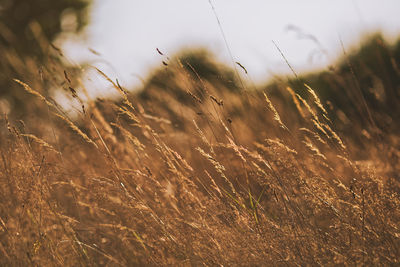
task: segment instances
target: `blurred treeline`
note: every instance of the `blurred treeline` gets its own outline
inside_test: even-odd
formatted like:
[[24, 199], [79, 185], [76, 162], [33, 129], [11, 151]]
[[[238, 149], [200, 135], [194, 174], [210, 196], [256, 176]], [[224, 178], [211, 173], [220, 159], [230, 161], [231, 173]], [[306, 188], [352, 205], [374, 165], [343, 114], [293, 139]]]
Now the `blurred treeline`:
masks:
[[[378, 135], [383, 131], [397, 130], [400, 113], [400, 40], [391, 45], [378, 33], [365, 38], [357, 49], [344, 51], [343, 56], [325, 70], [296, 77], [278, 77], [266, 85], [255, 85], [248, 82], [245, 71], [240, 81], [233, 69], [217, 63], [212, 54], [204, 50], [185, 51], [171, 58], [165, 57], [165, 64], [153, 72], [140, 90], [135, 90], [134, 97], [141, 103], [149, 103], [160, 108], [159, 114], [165, 114], [178, 125], [182, 124], [180, 110], [174, 110], [174, 105], [165, 102], [165, 94], [169, 95], [171, 100], [183, 105], [192, 105], [193, 98], [202, 101], [204, 94], [200, 92], [206, 83], [222, 91], [219, 99], [229, 103], [229, 95], [222, 92], [227, 91], [233, 94], [241, 94], [245, 91], [255, 91], [254, 94], [261, 94], [264, 89], [286, 108], [281, 113], [291, 115], [296, 108], [287, 89], [288, 84], [294, 92], [307, 99], [307, 84], [317, 92], [335, 124], [341, 131], [352, 132], [354, 125]], [[26, 119], [27, 115], [43, 113], [43, 106], [36, 105], [37, 101], [30, 101], [30, 96], [13, 79], [20, 79], [51, 100], [51, 91], [63, 89], [70, 94], [80, 87], [78, 79], [81, 74], [77, 67], [67, 65], [61, 51], [52, 43], [61, 33], [76, 32], [82, 29], [87, 21], [88, 0], [38, 0], [34, 1], [20, 0], [1, 0], [0, 9], [0, 112], [9, 114], [11, 118]], [[197, 88], [188, 88], [185, 79], [197, 81]], [[232, 110], [231, 117], [241, 117], [240, 112]], [[174, 65], [180, 65], [186, 71], [180, 72]], [[253, 105], [250, 100], [247, 105]]]
[[360, 47], [353, 50], [347, 51], [343, 50], [343, 56], [333, 65], [327, 70], [302, 76], [297, 79], [291, 79], [290, 82], [295, 89], [304, 93], [305, 88], [302, 83], [307, 83], [313, 88], [317, 90], [322, 100], [328, 104], [332, 117], [337, 125], [350, 134], [354, 125], [361, 125], [363, 128], [371, 130], [377, 134], [394, 130], [398, 131], [399, 126], [398, 122], [400, 118], [400, 39], [393, 44], [389, 44], [380, 33], [376, 33], [365, 38], [362, 42]]
[[[237, 68], [243, 74], [240, 81], [233, 69], [222, 65], [215, 61], [214, 56], [205, 50], [184, 51], [171, 60], [168, 66], [163, 66], [153, 72], [137, 95], [137, 102], [146, 103], [158, 110], [157, 114], [164, 114], [178, 125], [182, 124], [184, 114], [177, 105], [170, 105], [170, 101], [175, 101], [183, 107], [188, 106], [193, 106], [193, 102], [204, 101], [203, 87], [209, 85], [219, 90], [218, 100], [223, 100], [229, 107], [229, 102], [234, 98], [229, 96], [242, 94], [245, 104], [255, 107], [251, 95], [262, 99], [262, 91], [267, 91], [283, 110], [278, 110], [283, 117], [290, 121], [294, 115], [302, 119], [295, 104], [298, 100], [292, 101], [296, 97], [289, 92], [288, 87], [296, 94], [307, 100], [309, 96], [307, 85], [317, 92], [333, 123], [341, 131], [352, 136], [356, 127], [361, 130], [378, 135], [399, 130], [400, 108], [400, 41], [393, 43], [388, 43], [380, 33], [375, 33], [364, 38], [356, 48], [343, 50], [343, 55], [324, 70], [302, 75], [277, 76], [266, 85], [254, 85], [245, 74], [245, 69]], [[246, 109], [239, 111], [234, 108], [235, 103], [230, 104], [234, 107], [228, 112], [232, 120], [243, 117]], [[196, 86], [189, 86], [185, 80], [197, 81]], [[259, 116], [265, 115], [263, 110], [259, 110]], [[185, 77], [179, 69], [184, 69]]]
[[[59, 60], [58, 54], [62, 53], [52, 42], [62, 33], [73, 33], [81, 30], [87, 24], [89, 0], [0, 0], [0, 103], [0, 112], [9, 113], [13, 116], [22, 117], [34, 107], [26, 93], [22, 92], [13, 79], [20, 79], [33, 83], [40, 82], [41, 86], [36, 87], [49, 89], [60, 86], [60, 81], [57, 76], [63, 68], [64, 63]], [[41, 94], [48, 95], [48, 90], [42, 90]]]

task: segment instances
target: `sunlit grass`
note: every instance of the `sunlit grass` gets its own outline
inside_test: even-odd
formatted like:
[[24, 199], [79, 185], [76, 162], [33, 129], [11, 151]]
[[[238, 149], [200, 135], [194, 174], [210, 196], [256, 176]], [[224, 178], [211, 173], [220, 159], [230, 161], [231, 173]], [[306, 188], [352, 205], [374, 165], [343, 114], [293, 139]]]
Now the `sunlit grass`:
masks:
[[[393, 65], [379, 65], [395, 76], [383, 76], [371, 71], [376, 65], [360, 64], [365, 59], [348, 56], [352, 67], [361, 72], [353, 74], [339, 61], [337, 72], [296, 78], [287, 82], [277, 81], [263, 88], [250, 89], [244, 84], [239, 86], [235, 73], [213, 61], [212, 57], [203, 53], [186, 54], [172, 58], [151, 76], [141, 90], [130, 93], [115, 80], [99, 70], [100, 77], [105, 78], [121, 97], [121, 101], [101, 100], [79, 103], [83, 106], [76, 118], [69, 118], [53, 101], [43, 94], [45, 86], [40, 75], [16, 82], [31, 95], [30, 102], [42, 111], [21, 121], [4, 115], [1, 126], [0, 193], [0, 265], [76, 266], [85, 265], [131, 266], [136, 265], [220, 266], [245, 265], [251, 266], [312, 265], [399, 265], [400, 253], [399, 171], [400, 145], [398, 118], [399, 99], [387, 99], [390, 94], [399, 96], [399, 73], [394, 72], [399, 61], [397, 48], [385, 48]], [[349, 97], [338, 89], [356, 90], [353, 79], [369, 78], [384, 87], [363, 91], [365, 102]], [[69, 84], [76, 83], [74, 75], [56, 72]], [[76, 99], [81, 93], [77, 88], [66, 92]], [[384, 109], [381, 98], [398, 108]], [[370, 91], [377, 95], [376, 101], [369, 96]], [[371, 117], [366, 119], [365, 103]], [[361, 87], [370, 81], [360, 80]]]

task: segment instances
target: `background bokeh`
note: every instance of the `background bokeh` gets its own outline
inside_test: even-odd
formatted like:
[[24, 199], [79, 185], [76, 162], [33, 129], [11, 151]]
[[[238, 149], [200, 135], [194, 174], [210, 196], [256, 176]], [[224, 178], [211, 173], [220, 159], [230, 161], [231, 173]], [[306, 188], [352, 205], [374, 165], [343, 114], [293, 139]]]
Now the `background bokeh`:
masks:
[[[340, 42], [341, 37], [346, 48], [354, 47], [366, 33], [381, 31], [389, 39], [397, 36], [400, 30], [399, 1], [395, 0], [378, 1], [374, 0], [313, 0], [301, 1], [291, 0], [273, 1], [257, 0], [247, 1], [217, 0], [212, 1], [234, 58], [248, 69], [250, 77], [256, 81], [265, 81], [274, 74], [289, 73], [288, 67], [270, 40], [275, 41], [294, 68], [298, 71], [314, 70], [328, 65], [342, 53]], [[144, 1], [121, 0], [115, 1], [95, 0], [90, 13], [91, 21], [86, 30], [80, 35], [63, 41], [68, 56], [75, 62], [89, 62], [118, 77], [123, 82], [130, 85], [136, 85], [140, 83], [138, 76], [145, 78], [151, 68], [160, 65], [162, 58], [156, 53], [156, 47], [170, 56], [183, 48], [205, 47], [214, 52], [220, 60], [232, 66], [232, 62], [225, 46], [223, 38], [209, 1], [190, 0], [186, 1], [179, 0], [161, 1], [154, 0]], [[89, 47], [100, 53], [100, 57], [89, 51]]]

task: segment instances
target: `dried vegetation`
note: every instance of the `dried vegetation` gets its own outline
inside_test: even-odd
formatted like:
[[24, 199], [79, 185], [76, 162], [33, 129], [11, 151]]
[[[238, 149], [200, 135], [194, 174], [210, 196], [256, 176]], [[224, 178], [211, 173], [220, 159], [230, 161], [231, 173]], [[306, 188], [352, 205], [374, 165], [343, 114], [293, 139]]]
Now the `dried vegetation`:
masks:
[[[233, 72], [217, 64], [204, 53], [195, 53], [164, 60], [165, 64], [150, 77], [140, 91], [128, 92], [114, 79], [99, 71], [121, 97], [119, 102], [108, 100], [83, 101], [79, 99], [79, 84], [70, 93], [82, 107], [75, 118], [68, 117], [51, 98], [45, 95], [45, 80], [64, 77], [64, 84], [77, 83], [75, 76], [56, 68], [42, 77], [29, 76], [31, 80], [16, 81], [27, 94], [33, 94], [32, 103], [43, 111], [40, 116], [33, 113], [22, 122], [3, 115], [0, 128], [0, 265], [5, 266], [131, 266], [135, 265], [222, 266], [245, 265], [249, 266], [366, 265], [400, 265], [400, 172], [399, 99], [400, 73], [395, 71], [400, 57], [390, 56], [391, 65], [379, 63], [381, 67], [394, 72], [390, 77], [370, 71], [370, 82], [376, 87], [366, 88], [376, 95], [376, 102], [363, 90], [365, 82], [353, 83], [373, 68], [367, 64], [357, 65], [353, 62], [320, 75], [300, 77], [290, 81], [277, 81], [264, 88], [242, 87]], [[349, 74], [347, 67], [362, 66], [362, 74]], [[389, 111], [380, 107], [385, 105], [385, 100], [393, 105]], [[344, 94], [341, 88], [345, 88], [355, 99]], [[389, 54], [398, 50], [385, 48]], [[329, 100], [328, 95], [335, 95], [335, 100]]]

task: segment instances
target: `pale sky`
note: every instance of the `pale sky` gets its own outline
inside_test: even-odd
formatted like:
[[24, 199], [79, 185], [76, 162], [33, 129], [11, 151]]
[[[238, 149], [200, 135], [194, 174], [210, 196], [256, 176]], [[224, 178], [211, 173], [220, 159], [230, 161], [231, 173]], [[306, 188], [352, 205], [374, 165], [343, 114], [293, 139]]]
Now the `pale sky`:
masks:
[[[266, 81], [272, 74], [289, 73], [289, 69], [277, 49], [273, 46], [272, 39], [277, 44], [295, 70], [299, 72], [324, 67], [331, 63], [341, 52], [340, 37], [346, 48], [354, 47], [362, 34], [382, 29], [385, 35], [394, 38], [400, 34], [400, 0], [216, 0], [212, 0], [234, 59], [246, 67], [253, 81]], [[117, 78], [127, 87], [132, 87], [141, 83], [137, 75], [145, 79], [152, 68], [161, 64], [163, 59], [156, 51], [156, 47], [170, 57], [183, 48], [205, 47], [216, 54], [218, 59], [232, 67], [232, 63], [215, 16], [208, 0], [94, 0], [91, 13], [91, 21], [83, 35], [76, 39], [65, 42], [64, 48], [68, 57], [74, 62], [82, 62], [89, 61], [112, 77]], [[314, 36], [319, 43], [301, 37], [293, 28], [300, 29], [303, 33]], [[95, 49], [102, 56], [96, 56], [87, 49]]]

